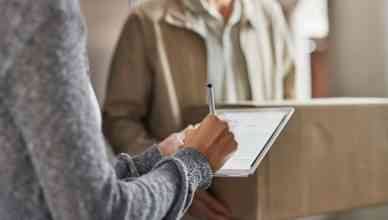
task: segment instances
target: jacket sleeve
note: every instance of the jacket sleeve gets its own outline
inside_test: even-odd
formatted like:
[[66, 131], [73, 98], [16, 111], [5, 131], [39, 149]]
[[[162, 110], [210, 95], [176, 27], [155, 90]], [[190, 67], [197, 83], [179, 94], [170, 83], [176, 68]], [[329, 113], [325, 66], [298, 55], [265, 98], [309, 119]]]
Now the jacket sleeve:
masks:
[[295, 81], [296, 77], [296, 72], [294, 60], [289, 59], [291, 60], [287, 61], [286, 62], [286, 67], [285, 72], [286, 70], [286, 75], [284, 79], [284, 98], [287, 99], [296, 99], [296, 85]]
[[294, 47], [294, 43], [291, 34], [292, 34], [288, 26], [284, 15], [281, 10], [277, 10], [278, 12], [278, 25], [279, 30], [274, 33], [280, 36], [277, 36], [280, 40], [282, 50], [278, 52], [281, 54], [281, 60], [278, 64], [280, 69], [281, 67], [284, 72], [283, 87], [283, 99], [293, 99], [297, 98], [296, 95], [296, 64]]
[[[25, 158], [31, 161], [52, 219], [134, 219], [138, 220], [179, 219], [190, 203], [193, 194], [198, 188], [207, 187], [211, 180], [211, 170], [205, 157], [193, 150], [182, 150], [173, 157], [163, 159], [153, 166], [150, 172], [140, 177], [128, 180], [124, 174], [120, 179], [107, 159], [104, 141], [100, 126], [98, 106], [87, 75], [85, 36], [77, 1], [61, 0], [59, 1], [38, 1], [46, 11], [27, 16], [46, 16], [25, 44], [21, 45], [18, 53], [0, 76], [0, 83], [4, 97], [3, 101], [13, 119], [15, 126], [19, 128], [20, 136], [29, 151]], [[17, 30], [17, 34], [23, 33], [23, 30]], [[24, 18], [26, 23], [30, 19]]]
[[151, 101], [153, 77], [153, 73], [150, 66], [147, 62], [143, 31], [141, 27], [141, 20], [136, 13], [131, 13], [124, 27], [117, 45], [111, 66], [103, 112], [104, 122], [103, 127], [104, 133], [110, 143], [113, 147], [116, 153], [124, 152], [137, 153], [143, 151], [146, 146], [150, 146], [156, 142], [152, 134], [150, 134], [147, 128], [147, 122]]

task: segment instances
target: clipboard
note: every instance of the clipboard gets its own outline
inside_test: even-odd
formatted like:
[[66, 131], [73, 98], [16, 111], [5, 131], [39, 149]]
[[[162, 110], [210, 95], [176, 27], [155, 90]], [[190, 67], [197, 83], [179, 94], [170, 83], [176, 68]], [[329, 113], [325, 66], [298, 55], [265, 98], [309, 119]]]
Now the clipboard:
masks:
[[231, 109], [217, 109], [217, 115], [227, 121], [239, 145], [237, 150], [219, 171], [215, 172], [215, 177], [247, 177], [254, 174], [257, 168], [269, 151], [273, 144], [282, 132], [288, 123], [294, 113], [295, 109], [291, 107], [265, 107], [263, 108], [253, 108]]

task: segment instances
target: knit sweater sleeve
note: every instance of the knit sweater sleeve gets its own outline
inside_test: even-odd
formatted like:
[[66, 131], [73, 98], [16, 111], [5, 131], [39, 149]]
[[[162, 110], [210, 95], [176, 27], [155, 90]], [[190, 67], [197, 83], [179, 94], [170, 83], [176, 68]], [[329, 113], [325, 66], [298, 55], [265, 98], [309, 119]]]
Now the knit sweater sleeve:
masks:
[[[128, 177], [136, 177], [129, 181], [125, 176], [119, 177], [115, 169], [109, 164], [105, 149], [105, 145], [100, 126], [100, 115], [94, 94], [89, 81], [85, 44], [85, 32], [79, 9], [79, 3], [74, 0], [39, 0], [37, 1], [17, 1], [12, 6], [15, 10], [10, 16], [20, 15], [18, 8], [25, 4], [34, 5], [35, 10], [25, 13], [26, 17], [20, 16], [20, 23], [33, 23], [33, 25], [20, 25], [6, 31], [13, 32], [15, 43], [6, 45], [0, 56], [4, 58], [0, 73], [0, 85], [5, 104], [28, 149], [27, 157], [31, 162], [43, 192], [44, 199], [53, 219], [135, 219], [140, 220], [179, 219], [190, 203], [194, 191], [201, 187], [209, 186], [212, 176], [210, 167], [205, 157], [193, 150], [185, 150], [178, 152], [175, 156], [159, 160], [150, 167], [128, 156], [130, 167], [145, 171], [144, 175], [128, 173]], [[24, 27], [35, 27], [32, 29], [20, 30]], [[23, 38], [18, 35], [29, 36], [29, 38]]]

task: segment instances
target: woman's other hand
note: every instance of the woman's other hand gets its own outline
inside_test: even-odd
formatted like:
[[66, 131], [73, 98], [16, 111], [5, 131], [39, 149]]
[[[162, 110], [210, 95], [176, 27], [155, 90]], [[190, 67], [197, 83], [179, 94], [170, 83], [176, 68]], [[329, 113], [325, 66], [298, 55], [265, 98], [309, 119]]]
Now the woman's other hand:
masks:
[[184, 130], [178, 133], [174, 133], [169, 136], [161, 142], [159, 144], [159, 150], [163, 156], [171, 156], [175, 154], [178, 150], [182, 148], [184, 144], [184, 140], [186, 136], [186, 134], [197, 127], [199, 126], [197, 124], [194, 128], [194, 126], [190, 125]]
[[159, 150], [163, 156], [170, 156], [175, 154], [179, 149], [183, 147], [184, 141], [183, 143], [184, 135], [183, 133], [173, 133], [161, 142], [159, 144]]

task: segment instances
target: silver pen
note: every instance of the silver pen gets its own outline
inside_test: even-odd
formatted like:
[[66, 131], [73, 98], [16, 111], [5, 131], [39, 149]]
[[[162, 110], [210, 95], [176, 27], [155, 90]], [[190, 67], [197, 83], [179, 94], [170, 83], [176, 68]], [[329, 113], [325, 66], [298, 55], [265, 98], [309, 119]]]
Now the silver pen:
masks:
[[215, 106], [215, 102], [214, 89], [211, 83], [209, 83], [208, 85], [207, 83], [208, 97], [208, 102], [209, 110], [210, 114], [215, 115], [216, 113]]

